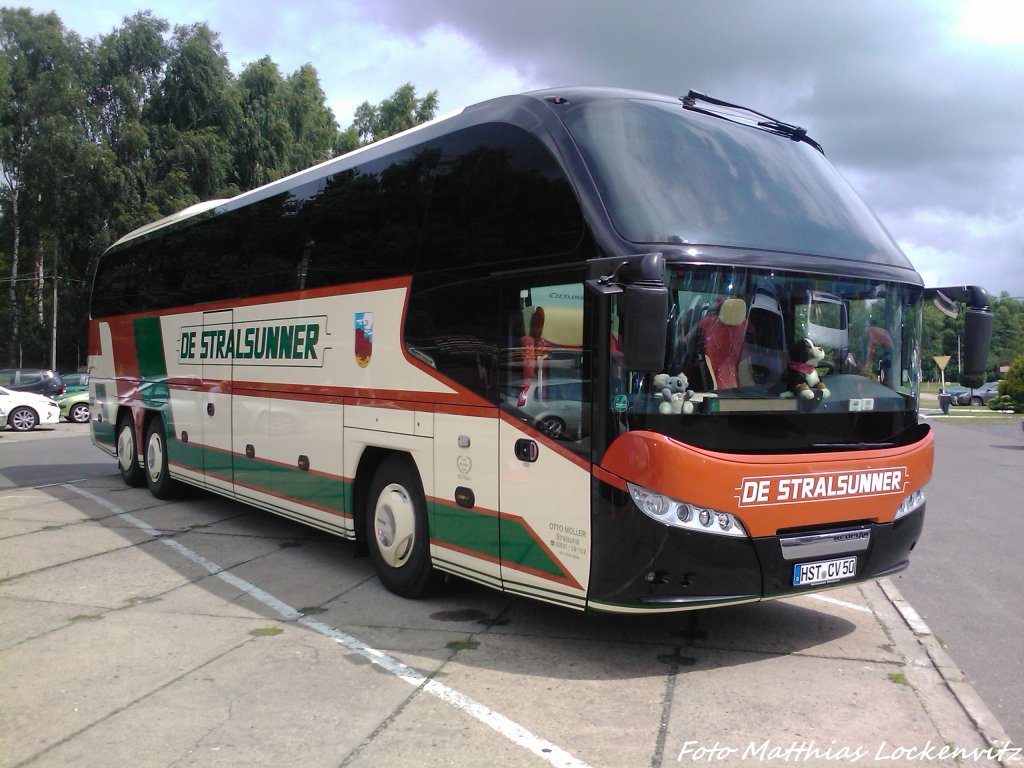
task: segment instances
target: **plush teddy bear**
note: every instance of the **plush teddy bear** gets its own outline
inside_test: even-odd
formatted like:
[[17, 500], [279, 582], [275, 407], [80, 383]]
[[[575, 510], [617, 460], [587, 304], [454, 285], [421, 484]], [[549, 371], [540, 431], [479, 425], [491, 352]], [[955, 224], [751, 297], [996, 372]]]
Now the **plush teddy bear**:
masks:
[[683, 373], [673, 376], [665, 373], [655, 375], [653, 382], [653, 391], [661, 395], [662, 400], [659, 404], [659, 414], [683, 414], [688, 415], [694, 413], [694, 405], [690, 400], [695, 393], [688, 388], [688, 379]]
[[789, 350], [790, 360], [786, 374], [787, 390], [780, 395], [785, 398], [798, 397], [804, 399], [827, 398], [831, 395], [829, 390], [817, 375], [816, 367], [824, 358], [824, 351], [809, 339], [803, 338], [793, 343]]

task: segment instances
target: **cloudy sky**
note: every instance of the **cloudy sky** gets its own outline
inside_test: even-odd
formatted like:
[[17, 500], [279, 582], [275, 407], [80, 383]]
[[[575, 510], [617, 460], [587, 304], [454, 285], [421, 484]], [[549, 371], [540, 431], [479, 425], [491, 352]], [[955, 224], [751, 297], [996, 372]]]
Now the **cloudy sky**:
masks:
[[804, 126], [879, 215], [930, 285], [974, 283], [1024, 299], [1024, 26], [1024, 3], [1017, 0], [861, 0], [855, 3], [808, 0], [338, 0], [231, 0], [150, 0], [32, 0], [26, 4], [38, 12], [56, 11], [66, 26], [86, 38], [108, 33], [126, 16], [146, 8], [175, 25], [205, 20], [219, 34], [234, 71], [268, 54], [286, 74], [312, 62], [342, 128], [350, 123], [355, 106], [365, 100], [377, 103], [407, 81], [422, 94], [437, 88], [443, 113], [492, 97], [536, 88], [563, 85], [613, 85], [680, 95], [693, 88]]

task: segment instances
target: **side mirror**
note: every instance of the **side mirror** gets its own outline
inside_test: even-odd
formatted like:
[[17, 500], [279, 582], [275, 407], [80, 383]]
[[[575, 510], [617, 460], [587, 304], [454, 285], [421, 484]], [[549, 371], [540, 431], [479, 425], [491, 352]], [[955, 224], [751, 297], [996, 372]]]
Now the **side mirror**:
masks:
[[976, 387], [984, 383], [986, 363], [990, 345], [994, 317], [991, 308], [991, 300], [986, 290], [978, 286], [951, 286], [938, 288], [927, 288], [924, 293], [925, 299], [931, 299], [940, 310], [949, 317], [957, 317], [957, 303], [966, 304], [963, 352], [963, 366], [961, 371], [960, 382], [963, 386]]
[[964, 347], [963, 368], [961, 372], [960, 382], [963, 386], [972, 387], [977, 387], [984, 383], [987, 358], [990, 345], [994, 316], [990, 310], [975, 309], [969, 307], [966, 311], [965, 316]]
[[627, 370], [649, 372], [662, 370], [664, 366], [669, 302], [668, 290], [663, 283], [651, 281], [645, 281], [624, 286], [623, 363]]

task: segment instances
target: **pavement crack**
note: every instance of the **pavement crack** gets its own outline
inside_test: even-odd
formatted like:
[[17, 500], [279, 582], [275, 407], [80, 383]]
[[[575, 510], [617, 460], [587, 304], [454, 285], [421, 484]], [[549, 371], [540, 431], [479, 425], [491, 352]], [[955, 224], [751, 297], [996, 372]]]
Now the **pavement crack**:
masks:
[[423, 684], [413, 689], [411, 693], [407, 696], [387, 715], [383, 719], [377, 727], [364, 739], [349, 752], [337, 768], [344, 768], [352, 763], [361, 756], [364, 751], [382, 734], [390, 727], [420, 693], [423, 687], [433, 676], [426, 678]]
[[673, 654], [670, 661], [670, 668], [665, 680], [665, 690], [659, 723], [655, 741], [655, 747], [651, 762], [651, 768], [660, 768], [664, 763], [664, 755], [678, 672], [684, 661], [681, 646], [675, 646], [673, 650]]

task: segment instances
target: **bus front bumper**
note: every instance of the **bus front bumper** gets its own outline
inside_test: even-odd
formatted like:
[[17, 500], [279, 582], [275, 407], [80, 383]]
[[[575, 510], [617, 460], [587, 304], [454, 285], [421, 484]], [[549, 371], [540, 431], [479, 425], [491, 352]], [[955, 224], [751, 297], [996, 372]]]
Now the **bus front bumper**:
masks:
[[623, 493], [605, 486], [602, 509], [595, 514], [595, 532], [588, 609], [603, 612], [687, 610], [793, 596], [884, 577], [904, 569], [923, 528], [925, 506], [889, 524], [854, 521], [768, 537], [748, 538], [719, 536], [667, 526], [643, 515]]

